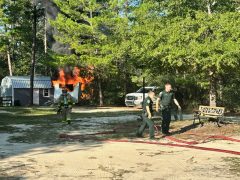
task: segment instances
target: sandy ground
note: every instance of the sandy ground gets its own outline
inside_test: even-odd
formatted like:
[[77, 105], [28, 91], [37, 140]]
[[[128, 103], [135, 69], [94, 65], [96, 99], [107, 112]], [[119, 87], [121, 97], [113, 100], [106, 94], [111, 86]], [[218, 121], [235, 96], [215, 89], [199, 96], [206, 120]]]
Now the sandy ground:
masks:
[[[39, 144], [32, 147], [29, 151], [3, 159], [0, 166], [3, 171], [0, 175], [7, 177], [22, 177], [28, 179], [131, 179], [135, 180], [146, 179], [233, 179], [239, 179], [239, 176], [229, 171], [230, 167], [224, 160], [224, 158], [240, 158], [237, 156], [220, 153], [187, 149], [183, 148], [144, 144], [124, 143], [97, 143], [92, 141], [83, 143], [69, 143], [58, 145], [45, 147]], [[220, 142], [208, 143], [203, 146], [208, 147], [216, 147], [228, 149], [240, 149], [240, 146], [236, 144], [230, 147], [229, 144], [219, 141]], [[14, 146], [20, 151], [24, 149], [24, 145], [20, 145], [16, 144]]]
[[[56, 142], [27, 142], [23, 141], [13, 142], [8, 140], [13, 136], [20, 136], [29, 130], [34, 130], [41, 125], [29, 125], [19, 124], [11, 126], [24, 130], [23, 132], [5, 133], [0, 133], [0, 179], [27, 179], [31, 180], [40, 179], [44, 180], [53, 179], [64, 179], [69, 180], [73, 179], [94, 180], [104, 179], [109, 180], [143, 180], [147, 179], [156, 180], [195, 180], [212, 179], [216, 180], [223, 179], [239, 179], [240, 175], [240, 156], [225, 153], [200, 150], [178, 147], [173, 147], [161, 145], [143, 144], [139, 144], [128, 142], [111, 142], [99, 141], [94, 138], [80, 140], [63, 140], [54, 134], [51, 139], [56, 139]], [[105, 125], [117, 123], [124, 121], [134, 123], [137, 117], [136, 115], [125, 115], [127, 116], [108, 117], [76, 118], [74, 123], [79, 125], [80, 129], [70, 128], [54, 125], [57, 134], [63, 133], [74, 134], [83, 134], [87, 132], [98, 132], [107, 128], [100, 126], [98, 121]], [[196, 146], [217, 148], [236, 151], [240, 151], [240, 143], [220, 140], [212, 140], [205, 143], [196, 145]], [[207, 128], [212, 133], [219, 131], [216, 126], [211, 124], [211, 125], [194, 129], [194, 132], [207, 133]], [[176, 129], [192, 121], [187, 122], [173, 122], [172, 129]], [[229, 133], [228, 131], [233, 125], [222, 127], [222, 134]], [[187, 140], [193, 140], [189, 137], [183, 133], [175, 136]], [[153, 142], [174, 142], [161, 138]], [[42, 137], [46, 130], [35, 131]], [[235, 133], [232, 137], [240, 139], [240, 133]], [[149, 141], [148, 138], [136, 139], [136, 140]], [[122, 139], [130, 139], [126, 137]]]

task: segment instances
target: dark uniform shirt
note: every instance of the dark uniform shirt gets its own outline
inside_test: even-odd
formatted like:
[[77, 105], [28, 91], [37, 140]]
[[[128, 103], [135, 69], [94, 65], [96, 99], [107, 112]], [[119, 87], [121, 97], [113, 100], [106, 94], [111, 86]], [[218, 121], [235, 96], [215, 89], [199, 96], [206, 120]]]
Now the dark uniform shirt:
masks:
[[171, 92], [166, 92], [165, 90], [161, 92], [160, 92], [159, 96], [160, 100], [160, 103], [163, 108], [171, 108], [173, 103], [173, 101], [175, 98], [174, 92], [170, 91]]
[[149, 97], [147, 97], [144, 102], [144, 107], [143, 107], [145, 115], [147, 112], [146, 107], [149, 106], [149, 108], [152, 115], [153, 113], [153, 102], [151, 98]]

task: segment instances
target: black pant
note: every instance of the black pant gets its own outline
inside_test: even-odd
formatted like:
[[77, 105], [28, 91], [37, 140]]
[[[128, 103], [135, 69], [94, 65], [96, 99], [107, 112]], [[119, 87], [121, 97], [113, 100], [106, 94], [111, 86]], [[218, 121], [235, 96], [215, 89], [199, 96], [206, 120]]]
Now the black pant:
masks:
[[165, 108], [167, 109], [163, 109], [162, 112], [162, 119], [163, 117], [162, 124], [162, 133], [166, 134], [169, 133], [169, 129], [171, 118], [171, 109], [169, 108]]

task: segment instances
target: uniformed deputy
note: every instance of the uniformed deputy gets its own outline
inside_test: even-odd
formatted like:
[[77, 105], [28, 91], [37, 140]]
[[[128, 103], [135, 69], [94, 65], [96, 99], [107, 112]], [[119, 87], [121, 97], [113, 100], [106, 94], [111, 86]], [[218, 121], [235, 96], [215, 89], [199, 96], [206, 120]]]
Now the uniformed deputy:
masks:
[[152, 119], [153, 113], [153, 102], [155, 95], [156, 94], [152, 91], [150, 91], [148, 92], [148, 96], [145, 100], [143, 104], [143, 112], [142, 116], [143, 122], [141, 126], [137, 132], [137, 136], [141, 138], [144, 131], [147, 126], [149, 127], [150, 139], [154, 139], [154, 123]]
[[[162, 114], [162, 133], [167, 135], [168, 133], [169, 135], [169, 128], [171, 120], [172, 103], [173, 104], [174, 102], [180, 111], [181, 109], [181, 108], [178, 102], [175, 97], [174, 93], [172, 90], [171, 84], [167, 83], [165, 85], [165, 90], [161, 92], [160, 93], [158, 99], [157, 97], [156, 106], [156, 111], [157, 111], [161, 110]], [[160, 103], [160, 107], [159, 109], [159, 105]]]

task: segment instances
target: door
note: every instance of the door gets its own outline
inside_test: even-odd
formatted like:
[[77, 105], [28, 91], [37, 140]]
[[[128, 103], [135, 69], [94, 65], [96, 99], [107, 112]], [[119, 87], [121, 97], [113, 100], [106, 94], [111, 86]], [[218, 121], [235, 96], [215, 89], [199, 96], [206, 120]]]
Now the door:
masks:
[[33, 92], [33, 104], [35, 105], [39, 105], [39, 89], [34, 89]]

